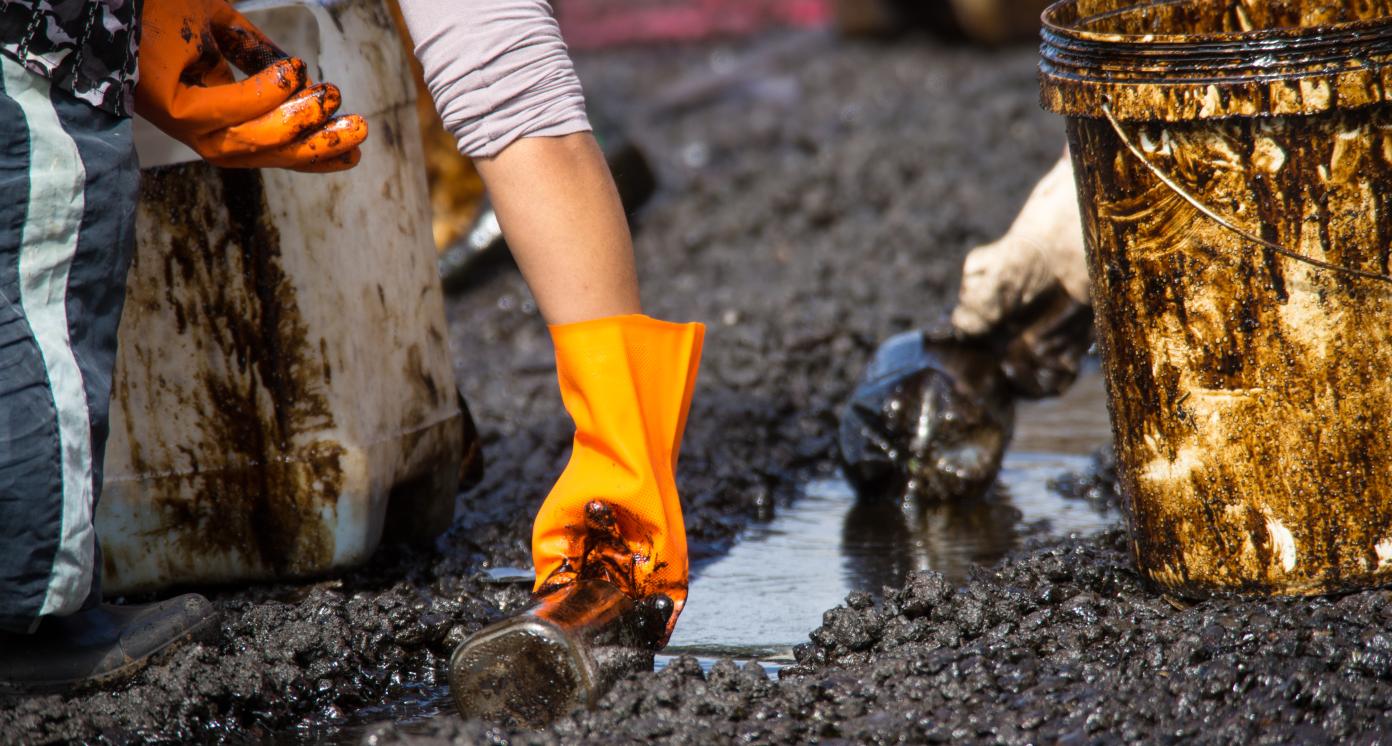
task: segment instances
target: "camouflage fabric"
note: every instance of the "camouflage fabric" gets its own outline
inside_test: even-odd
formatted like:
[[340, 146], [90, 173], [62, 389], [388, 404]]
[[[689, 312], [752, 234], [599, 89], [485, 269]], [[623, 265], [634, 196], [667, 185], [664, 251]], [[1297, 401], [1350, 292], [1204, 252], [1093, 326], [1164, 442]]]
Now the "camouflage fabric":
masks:
[[141, 0], [0, 0], [0, 52], [24, 65], [26, 69], [51, 81], [54, 86], [71, 92], [76, 98], [97, 108], [122, 117], [133, 113], [133, 93], [137, 78], [138, 23]]

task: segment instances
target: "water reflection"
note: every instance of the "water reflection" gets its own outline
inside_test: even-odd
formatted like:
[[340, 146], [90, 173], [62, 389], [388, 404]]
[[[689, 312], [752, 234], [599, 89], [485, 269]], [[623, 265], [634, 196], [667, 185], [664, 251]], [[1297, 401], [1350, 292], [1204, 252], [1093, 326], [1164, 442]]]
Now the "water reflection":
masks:
[[1065, 499], [1047, 488], [1048, 481], [1067, 472], [1090, 469], [1092, 452], [1110, 439], [1101, 377], [1092, 363], [1065, 397], [1021, 405], [1013, 448], [1007, 453], [997, 485], [981, 500], [939, 503], [857, 500], [850, 486], [840, 479], [810, 483], [804, 497], [767, 524], [753, 527], [727, 555], [694, 569], [688, 604], [667, 653], [758, 658], [783, 654], [820, 623], [822, 612], [838, 604], [853, 590], [879, 591], [883, 586], [899, 586], [910, 572], [932, 568], [955, 582], [964, 581], [973, 566], [994, 563], [1029, 537], [1095, 533], [1116, 524], [1118, 515], [1098, 512], [1084, 501]]
[[1017, 527], [1024, 515], [1006, 498], [993, 494], [986, 497], [966, 501], [924, 505], [917, 501], [862, 500], [855, 503], [845, 515], [841, 543], [848, 583], [855, 588], [877, 591], [883, 586], [899, 587], [911, 571], [936, 570], [954, 581], [964, 580], [970, 567], [997, 560], [1017, 544]]

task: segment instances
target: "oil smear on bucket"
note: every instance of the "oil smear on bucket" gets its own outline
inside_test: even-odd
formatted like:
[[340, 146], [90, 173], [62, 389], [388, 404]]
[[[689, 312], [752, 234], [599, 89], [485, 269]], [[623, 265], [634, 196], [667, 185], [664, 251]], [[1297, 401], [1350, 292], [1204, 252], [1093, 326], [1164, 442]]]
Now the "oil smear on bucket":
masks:
[[[147, 384], [143, 377], [163, 373], [152, 366], [128, 366], [113, 396], [122, 410], [143, 416], [124, 417], [131, 467], [136, 474], [167, 474], [167, 478], [142, 482], [152, 509], [160, 511], [162, 525], [191, 527], [173, 540], [198, 543], [178, 550], [193, 555], [210, 551], [243, 553], [256, 566], [278, 574], [291, 574], [329, 564], [334, 552], [334, 536], [322, 525], [321, 514], [335, 511], [342, 480], [340, 443], [317, 435], [334, 431], [336, 423], [325, 393], [333, 373], [327, 361], [311, 360], [312, 343], [293, 284], [282, 266], [279, 234], [269, 215], [260, 172], [189, 164], [146, 172], [142, 185], [145, 213], [158, 222], [162, 245], [145, 247], [136, 262], [157, 261], [164, 283], [133, 288], [128, 303], [169, 308], [178, 336], [205, 329], [207, 363], [180, 402], [181, 410], [195, 412], [193, 437], [182, 443], [165, 442], [165, 422], [181, 414], [143, 411], [132, 393], [132, 381], [152, 390], [185, 392], [162, 380]], [[117, 542], [109, 542], [104, 568], [110, 585], [120, 582]], [[127, 355], [153, 354], [169, 340], [129, 339]], [[210, 234], [218, 212], [225, 211], [225, 232]], [[199, 468], [181, 469], [179, 458], [191, 452]]]
[[1130, 515], [1134, 556], [1143, 578], [1183, 596], [1330, 594], [1392, 583], [1387, 547], [1392, 545], [1392, 326], [1392, 103], [1392, 6], [1385, 2], [1333, 3], [1316, 0], [1179, 1], [1153, 4], [1124, 0], [1063, 0], [1047, 11], [1040, 69], [1044, 106], [1065, 116], [1084, 220], [1100, 348], [1113, 407], [1120, 485]]
[[201, 162], [191, 152], [137, 120], [134, 135], [145, 170], [135, 224], [137, 244], [121, 321], [102, 497], [96, 507], [107, 594], [139, 593], [168, 587], [307, 576], [364, 563], [383, 542], [428, 542], [451, 524], [460, 480], [477, 461], [477, 443], [456, 388], [433, 246], [428, 238], [429, 206], [404, 51], [381, 2], [268, 0], [245, 8], [251, 22], [304, 56], [316, 76], [353, 88], [376, 138], [358, 167], [349, 173], [305, 175], [283, 170], [222, 170]]

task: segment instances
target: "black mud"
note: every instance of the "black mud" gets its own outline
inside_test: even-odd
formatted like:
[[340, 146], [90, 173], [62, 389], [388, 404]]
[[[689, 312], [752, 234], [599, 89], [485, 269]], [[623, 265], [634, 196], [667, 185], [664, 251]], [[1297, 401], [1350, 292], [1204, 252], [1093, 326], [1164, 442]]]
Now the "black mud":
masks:
[[[717, 554], [751, 521], [770, 516], [808, 477], [833, 470], [836, 412], [880, 339], [938, 318], [951, 298], [964, 250], [1003, 231], [1031, 185], [1060, 152], [1062, 124], [1038, 109], [1032, 48], [990, 52], [910, 40], [887, 46], [811, 44], [728, 96], [703, 99], [637, 133], [671, 187], [643, 214], [638, 249], [650, 314], [709, 324], [707, 351], [678, 473], [696, 555]], [[1211, 602], [1183, 610], [1139, 588], [1115, 538], [1036, 549], [955, 592], [925, 575], [878, 608], [862, 597], [830, 616], [803, 653], [803, 673], [775, 681], [721, 663], [706, 679], [692, 660], [622, 683], [596, 710], [529, 737], [450, 719], [367, 731], [368, 740], [702, 741], [715, 739], [1014, 740], [1222, 739], [1259, 732], [1275, 740], [1376, 732], [1391, 694], [1392, 644], [1385, 594], [1371, 593], [1336, 601], [1241, 606]], [[339, 729], [365, 708], [413, 697], [443, 683], [443, 656], [464, 635], [526, 600], [523, 590], [482, 582], [489, 566], [526, 564], [530, 517], [564, 462], [570, 430], [555, 391], [548, 338], [520, 279], [502, 272], [450, 307], [458, 375], [486, 439], [487, 477], [461, 500], [459, 521], [433, 550], [386, 549], [365, 569], [319, 583], [225, 591], [216, 598], [225, 615], [220, 639], [178, 651], [116, 691], [0, 703], [0, 740], [101, 742], [353, 738], [364, 734]], [[745, 47], [720, 46], [678, 50], [616, 52], [581, 60], [589, 92], [632, 117], [687, 76], [736, 69]]]
[[518, 743], [611, 742], [805, 742], [835, 739], [853, 743], [930, 742], [1053, 743], [1275, 743], [1378, 742], [1388, 730], [1392, 684], [1392, 593], [1381, 590], [1334, 599], [1240, 603], [1211, 601], [1191, 606], [1144, 590], [1130, 565], [1121, 532], [1032, 549], [977, 575], [962, 589], [954, 589], [935, 573], [916, 575], [878, 605], [865, 593], [852, 593], [845, 605], [829, 611], [798, 654], [801, 663], [773, 681], [755, 664], [718, 663], [708, 675], [689, 657], [657, 674], [629, 680], [605, 697], [598, 710], [564, 721], [545, 734], [509, 734], [477, 723], [441, 722], [425, 734], [383, 727], [369, 735], [377, 742], [479, 743], [505, 736]]

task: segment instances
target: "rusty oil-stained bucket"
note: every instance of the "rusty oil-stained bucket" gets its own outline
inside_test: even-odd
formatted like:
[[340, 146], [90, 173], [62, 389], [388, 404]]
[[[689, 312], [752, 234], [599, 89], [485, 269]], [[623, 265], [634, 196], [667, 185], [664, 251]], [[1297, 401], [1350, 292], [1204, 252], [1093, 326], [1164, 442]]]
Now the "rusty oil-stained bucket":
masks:
[[1392, 582], [1392, 203], [1392, 3], [1312, 0], [1062, 0], [1045, 11], [1040, 82], [1044, 107], [1065, 116], [1081, 205], [1113, 426], [1134, 555], [1142, 574], [1163, 589], [1184, 594], [1302, 595], [1371, 587]]
[[433, 242], [413, 88], [392, 19], [381, 0], [258, 0], [237, 6], [272, 38], [307, 60], [312, 77], [337, 83], [343, 90], [344, 110], [364, 114], [372, 132], [357, 168], [337, 175], [214, 168], [140, 121], [135, 137], [144, 169], [137, 221], [137, 247], [120, 334], [104, 489], [95, 521], [103, 549], [105, 592], [117, 594], [169, 586], [306, 576], [365, 562], [383, 539], [431, 539], [451, 524], [461, 472], [476, 456], [478, 443], [456, 389]]

